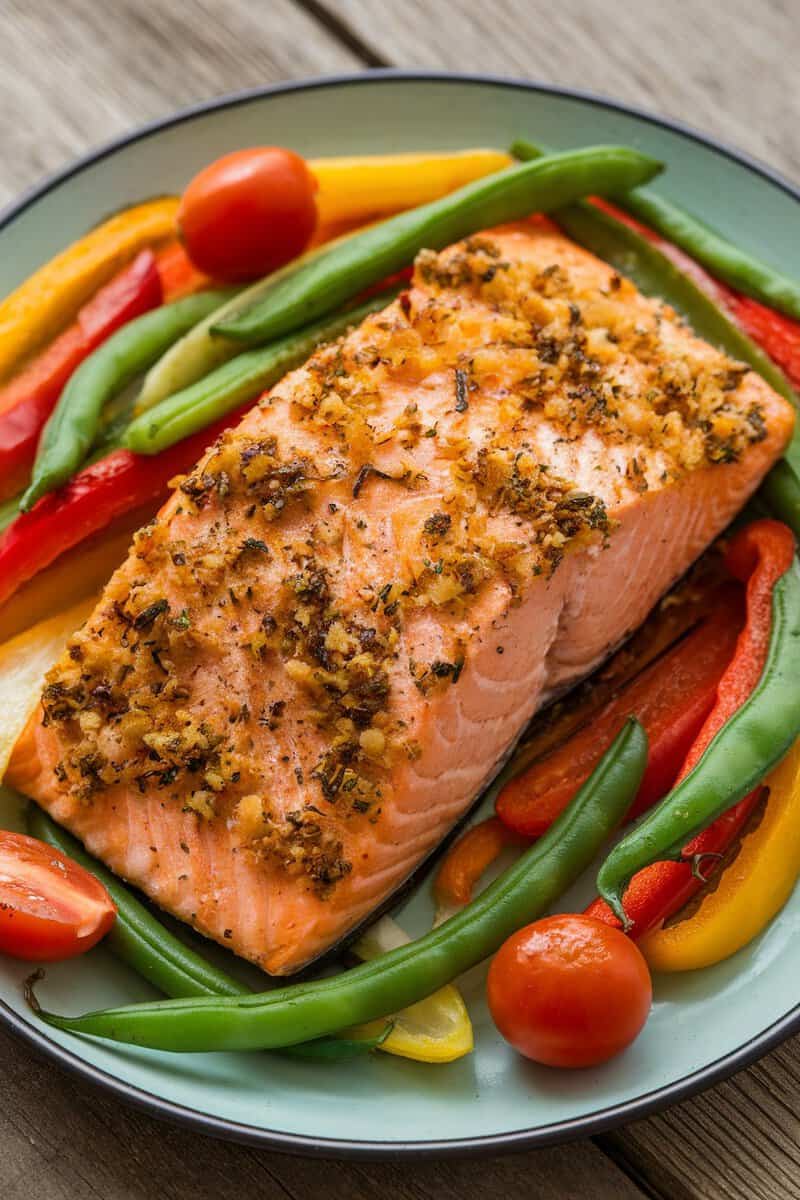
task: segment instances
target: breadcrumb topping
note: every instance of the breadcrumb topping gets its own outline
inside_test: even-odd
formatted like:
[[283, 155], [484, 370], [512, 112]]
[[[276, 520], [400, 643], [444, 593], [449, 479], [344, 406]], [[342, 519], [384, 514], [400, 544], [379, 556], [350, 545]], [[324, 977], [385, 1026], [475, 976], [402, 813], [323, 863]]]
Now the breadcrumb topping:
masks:
[[[591, 436], [626, 463], [619, 483], [633, 494], [676, 481], [689, 470], [733, 461], [766, 434], [763, 411], [738, 396], [747, 368], [681, 334], [671, 309], [642, 299], [630, 282], [610, 273], [607, 286], [562, 265], [505, 259], [492, 236], [480, 236], [438, 254], [425, 250], [418, 256], [414, 286], [354, 334], [318, 351], [306, 366], [262, 399], [256, 417], [223, 436], [193, 472], [177, 481], [168, 509], [137, 535], [129, 563], [113, 578], [96, 613], [47, 677], [42, 698], [45, 723], [58, 726], [65, 751], [55, 773], [87, 805], [108, 788], [124, 785], [205, 819], [232, 821], [246, 851], [273, 868], [300, 875], [323, 897], [348, 875], [347, 825], [378, 820], [396, 762], [418, 758], [421, 749], [393, 707], [396, 664], [403, 661], [413, 687], [429, 700], [457, 685], [470, 660], [470, 638], [454, 632], [443, 652], [425, 663], [409, 655], [403, 639], [410, 614], [428, 609], [445, 615], [453, 632], [465, 624], [486, 584], [506, 587], [510, 603], [520, 603], [537, 576], [553, 574], [566, 554], [614, 536], [605, 498], [554, 467], [549, 454]], [[281, 744], [290, 715], [295, 758], [285, 756], [285, 778], [263, 778], [268, 746]], [[242, 687], [211, 695], [208, 681], [222, 662], [234, 663]], [[268, 663], [285, 685], [272, 695], [260, 681]], [[360, 561], [359, 586], [351, 586], [351, 560]], [[386, 553], [386, 511], [394, 552]]]

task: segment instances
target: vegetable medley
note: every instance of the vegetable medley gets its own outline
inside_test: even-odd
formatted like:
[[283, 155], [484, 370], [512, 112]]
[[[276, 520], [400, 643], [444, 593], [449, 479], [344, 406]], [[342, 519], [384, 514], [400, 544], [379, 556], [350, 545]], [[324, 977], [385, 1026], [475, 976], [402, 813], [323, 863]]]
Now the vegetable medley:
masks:
[[[800, 432], [735, 529], [709, 552], [599, 673], [536, 718], [487, 794], [495, 813], [464, 832], [445, 854], [434, 881], [437, 924], [416, 941], [383, 917], [350, 950], [361, 962], [332, 976], [258, 993], [209, 961], [168, 929], [148, 906], [38, 807], [29, 805], [29, 834], [0, 833], [0, 949], [25, 959], [51, 961], [84, 953], [101, 940], [169, 999], [71, 1018], [45, 1012], [29, 987], [29, 1001], [43, 1020], [62, 1030], [174, 1051], [273, 1050], [326, 1062], [379, 1050], [434, 1064], [470, 1053], [474, 1032], [456, 981], [464, 971], [489, 958], [488, 1003], [499, 1032], [523, 1055], [551, 1066], [580, 1067], [603, 1062], [632, 1043], [646, 1022], [652, 995], [650, 972], [696, 971], [734, 954], [762, 931], [785, 903], [800, 873], [800, 581], [795, 540], [800, 533]], [[5, 726], [0, 732], [0, 775], [38, 698], [43, 676], [92, 607], [95, 595], [122, 557], [131, 530], [154, 516], [174, 479], [287, 372], [403, 291], [415, 257], [494, 225], [545, 213], [572, 238], [674, 309], [697, 334], [755, 370], [792, 403], [800, 383], [800, 284], [761, 263], [646, 186], [663, 167], [633, 148], [601, 146], [550, 153], [527, 141], [512, 148], [312, 160], [273, 146], [235, 151], [203, 169], [179, 197], [142, 202], [111, 218], [36, 272], [0, 304], [0, 678]], [[624, 825], [596, 876], [598, 896], [582, 914], [546, 915]], [[497, 875], [500, 856], [515, 861]]]

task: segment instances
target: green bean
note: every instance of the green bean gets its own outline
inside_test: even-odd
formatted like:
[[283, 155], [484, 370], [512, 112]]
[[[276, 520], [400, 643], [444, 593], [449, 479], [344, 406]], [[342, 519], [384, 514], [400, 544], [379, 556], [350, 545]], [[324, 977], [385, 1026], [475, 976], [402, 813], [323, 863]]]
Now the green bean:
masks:
[[130, 891], [114, 874], [88, 853], [80, 843], [57, 824], [38, 806], [30, 803], [26, 819], [30, 834], [56, 848], [85, 868], [103, 884], [117, 907], [117, 918], [106, 940], [111, 950], [157, 989], [172, 997], [245, 995], [251, 992], [248, 988], [189, 948], [163, 925]]
[[337, 337], [368, 314], [384, 307], [396, 294], [396, 289], [380, 294], [357, 308], [327, 318], [265, 347], [243, 352], [195, 383], [167, 398], [133, 420], [126, 432], [124, 444], [139, 454], [155, 454], [216, 420], [276, 382], [288, 371], [303, 363], [318, 345]]
[[795, 557], [787, 572], [778, 579], [773, 591], [771, 633], [766, 663], [756, 688], [713, 739], [695, 767], [672, 792], [615, 846], [599, 870], [598, 891], [625, 925], [624, 896], [626, 886], [636, 873], [656, 861], [682, 858], [683, 848], [693, 837], [755, 788], [782, 758], [800, 733], [800, 631], [800, 567]]
[[714, 275], [736, 289], [796, 319], [800, 319], [800, 283], [772, 268], [733, 244], [698, 218], [648, 189], [636, 189], [619, 198], [627, 211], [677, 245], [702, 264]]
[[367, 287], [408, 265], [421, 248], [439, 249], [481, 228], [528, 215], [532, 210], [548, 211], [592, 192], [613, 194], [649, 180], [660, 170], [660, 164], [633, 150], [622, 147], [598, 146], [542, 157], [538, 161], [516, 165], [478, 180], [442, 198], [399, 215], [356, 234], [291, 271], [263, 293], [263, 298], [236, 318], [215, 322], [213, 332], [247, 342], [267, 341], [284, 335], [336, 309]]
[[[653, 245], [635, 231], [613, 217], [582, 202], [559, 211], [556, 215], [558, 222], [572, 237], [630, 277], [644, 293], [662, 298], [686, 319], [697, 334], [734, 357], [748, 364], [797, 409], [798, 399], [783, 373], [762, 350], [732, 323], [717, 305]], [[798, 422], [784, 457], [769, 473], [763, 487], [765, 497], [771, 510], [800, 537], [800, 422]]]
[[343, 235], [301, 256], [237, 294], [198, 323], [165, 352], [146, 375], [134, 407], [134, 414], [138, 415], [202, 378], [241, 352], [241, 341], [211, 334], [212, 327], [236, 316], [258, 301], [275, 283], [303, 263], [317, 258], [351, 235]]
[[[700, 219], [646, 187], [638, 187], [614, 198], [620, 206], [667, 239], [675, 243], [718, 278], [740, 291], [796, 319], [800, 319], [800, 283], [765, 264], [728, 240]], [[510, 147], [510, 153], [524, 162], [545, 154], [544, 147], [519, 139]]]
[[[231, 996], [252, 994], [252, 990], [192, 950], [166, 928], [131, 892], [117, 877], [87, 852], [80, 843], [50, 818], [42, 809], [31, 803], [27, 811], [27, 823], [30, 834], [58, 850], [84, 867], [104, 885], [117, 909], [117, 918], [104, 942], [115, 955], [130, 966], [150, 984], [170, 997]], [[298, 1058], [316, 1061], [340, 1061], [370, 1052], [382, 1044], [391, 1031], [391, 1022], [379, 1035], [361, 1039], [352, 1033], [345, 1037], [328, 1037], [287, 1048], [284, 1052]]]
[[782, 372], [763, 351], [729, 320], [717, 305], [686, 275], [645, 238], [616, 218], [587, 203], [578, 203], [559, 210], [554, 215], [559, 224], [573, 239], [589, 249], [635, 282], [643, 293], [662, 299], [683, 316], [698, 335], [737, 359], [747, 363], [777, 391], [791, 402], [795, 401], [794, 393]]
[[[553, 216], [571, 237], [633, 280], [643, 293], [664, 300], [686, 319], [696, 333], [734, 357], [747, 363], [797, 409], [798, 399], [783, 373], [746, 334], [735, 326], [711, 299], [655, 246], [636, 231], [607, 213], [586, 202], [577, 202], [556, 211]], [[793, 437], [781, 461], [771, 470], [762, 486], [763, 497], [774, 515], [788, 524], [800, 539], [800, 424], [798, 420]], [[540, 147], [518, 140], [511, 150], [519, 157], [541, 155]]]
[[42, 496], [63, 484], [80, 468], [96, 439], [104, 406], [109, 400], [152, 363], [179, 337], [205, 316], [217, 309], [228, 292], [215, 291], [199, 293], [151, 311], [123, 326], [80, 365], [69, 380], [44, 430], [33, 469], [31, 484], [23, 495], [21, 506], [25, 512]]
[[325, 1037], [292, 1046], [281, 1047], [277, 1052], [294, 1058], [315, 1061], [342, 1061], [363, 1055], [379, 1048], [387, 1039], [393, 1028], [393, 1021], [388, 1021], [385, 1027], [378, 1035], [364, 1038], [352, 1037]]
[[512, 932], [543, 913], [590, 863], [609, 835], [623, 818], [639, 786], [647, 760], [647, 738], [641, 726], [631, 718], [566, 810], [522, 857], [462, 911], [417, 940], [334, 977], [245, 997], [185, 999], [131, 1006], [70, 1018], [39, 1010], [43, 1020], [62, 1030], [173, 1051], [273, 1049], [325, 1036], [334, 1031], [377, 1018], [421, 1000], [496, 951]]

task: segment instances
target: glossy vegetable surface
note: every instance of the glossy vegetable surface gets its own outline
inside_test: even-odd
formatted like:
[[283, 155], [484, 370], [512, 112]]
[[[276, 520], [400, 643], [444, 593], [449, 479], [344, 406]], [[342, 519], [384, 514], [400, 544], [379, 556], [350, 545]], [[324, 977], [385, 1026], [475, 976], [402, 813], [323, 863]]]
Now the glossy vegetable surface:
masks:
[[569, 739], [504, 786], [496, 802], [497, 813], [505, 824], [516, 833], [530, 837], [541, 835], [551, 824], [616, 735], [627, 716], [634, 713], [647, 731], [649, 749], [647, 769], [630, 815], [635, 816], [647, 810], [670, 789], [715, 700], [718, 683], [732, 656], [744, 617], [742, 599], [735, 584], [727, 593], [720, 591], [717, 610], [636, 677]]
[[132, 263], [109, 282], [80, 310], [74, 323], [58, 337], [0, 392], [0, 498], [12, 496], [27, 484], [41, 433], [71, 375], [90, 354], [126, 323], [158, 306], [162, 301], [162, 283], [155, 256], [150, 250], [143, 250]]
[[203, 452], [223, 430], [241, 418], [243, 411], [236, 410], [227, 417], [156, 456], [142, 457], [123, 449], [113, 451], [79, 472], [62, 488], [41, 498], [30, 511], [15, 516], [13, 509], [9, 514], [9, 522], [0, 534], [0, 604], [4, 603], [25, 583], [69, 550], [108, 526], [117, 518], [167, 497], [169, 482], [175, 475], [190, 469]]
[[261, 299], [272, 286], [302, 264], [313, 260], [335, 245], [336, 241], [330, 241], [309, 251], [294, 262], [276, 271], [249, 287], [237, 293], [217, 310], [198, 323], [163, 354], [147, 373], [134, 406], [134, 413], [138, 415], [206, 376], [223, 364], [242, 352], [242, 342], [213, 333], [211, 329], [221, 322], [234, 318]]
[[628, 211], [660, 234], [674, 242], [717, 277], [742, 292], [800, 320], [800, 282], [784, 275], [733, 244], [699, 219], [665, 198], [647, 189], [636, 189], [621, 196], [621, 202]]
[[430, 202], [471, 182], [509, 166], [513, 160], [507, 152], [491, 149], [478, 148], [455, 151], [424, 152], [320, 158], [308, 160], [308, 166], [319, 185], [316, 200], [319, 222], [326, 225], [385, 216]]
[[422, 247], [439, 249], [481, 228], [525, 216], [535, 210], [549, 211], [590, 192], [611, 193], [645, 182], [658, 172], [661, 164], [630, 149], [606, 146], [590, 148], [543, 157], [537, 161], [517, 165], [477, 181], [427, 205], [402, 214], [354, 235], [287, 274], [250, 308], [237, 317], [219, 322], [214, 327], [218, 333], [247, 342], [265, 341], [290, 332], [336, 308], [373, 283], [408, 265]]
[[[765, 661], [754, 688], [746, 666], [763, 660], [764, 621], [749, 621], [734, 660], [720, 682], [717, 702], [686, 765], [691, 767], [670, 795], [612, 849], [598, 876], [599, 891], [623, 926], [629, 928], [630, 918], [624, 909], [623, 892], [635, 874], [657, 860], [681, 859], [690, 840], [725, 811], [749, 794], [781, 759], [800, 732], [800, 689], [795, 685], [800, 673], [800, 569], [794, 556], [794, 541], [785, 527], [765, 520], [745, 527], [730, 546], [728, 564], [740, 576], [764, 585], [771, 615]], [[767, 568], [759, 575], [752, 567], [760, 559]]]
[[796, 742], [791, 751], [765, 781], [761, 806], [755, 810], [753, 823], [747, 827], [730, 860], [723, 863], [714, 887], [703, 893], [688, 911], [678, 913], [674, 922], [652, 931], [639, 944], [653, 970], [671, 972], [705, 968], [730, 957], [762, 932], [787, 901], [800, 877], [800, 746]]
[[185, 332], [219, 306], [225, 298], [224, 292], [203, 292], [162, 307], [140, 317], [121, 328], [78, 368], [70, 380], [45, 428], [34, 466], [32, 480], [21, 502], [22, 511], [28, 511], [38, 499], [67, 482], [80, 467], [96, 440], [103, 408], [110, 399], [153, 362]]
[[542, 913], [580, 874], [626, 811], [638, 786], [646, 759], [646, 737], [637, 722], [629, 723], [569, 808], [537, 844], [463, 911], [418, 940], [335, 977], [243, 998], [169, 1001], [68, 1018], [42, 1012], [43, 1020], [65, 1030], [176, 1051], [274, 1048], [327, 1035], [354, 1022], [370, 1020], [417, 1002], [494, 952], [518, 926]]
[[84, 953], [97, 943], [114, 925], [115, 908], [107, 891], [95, 877], [67, 857], [36, 839], [14, 832], [0, 831], [0, 952], [31, 961], [58, 961]]
[[491, 963], [486, 987], [490, 1011], [500, 1034], [525, 1057], [552, 1067], [579, 1068], [597, 1065], [615, 1056], [633, 1042], [645, 1024], [651, 1006], [652, 988], [647, 965], [637, 946], [617, 929], [582, 915], [559, 914], [538, 921], [516, 932], [504, 943]]
[[317, 219], [314, 195], [317, 185], [304, 159], [292, 151], [281, 147], [269, 146], [238, 150], [223, 156], [207, 166], [194, 177], [183, 193], [178, 214], [178, 222], [184, 244], [195, 265], [215, 278], [232, 282], [258, 278], [290, 261], [302, 252], [312, 235]]
[[0, 381], [5, 380], [24, 360], [62, 330], [72, 321], [80, 307], [105, 283], [143, 248], [153, 246], [174, 236], [178, 200], [172, 197], [164, 197], [127, 208], [99, 225], [40, 268], [0, 303]]

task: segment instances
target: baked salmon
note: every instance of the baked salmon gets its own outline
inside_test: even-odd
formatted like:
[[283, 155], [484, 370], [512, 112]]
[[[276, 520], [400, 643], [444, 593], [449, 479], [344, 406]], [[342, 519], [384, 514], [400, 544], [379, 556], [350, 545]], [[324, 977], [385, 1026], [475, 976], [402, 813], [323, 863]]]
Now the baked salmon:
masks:
[[607, 265], [537, 223], [523, 221], [417, 257], [412, 284], [393, 303], [286, 377], [181, 480], [156, 519], [136, 534], [128, 559], [110, 580], [94, 612], [47, 678], [40, 707], [16, 747], [7, 780], [37, 801], [112, 868], [163, 908], [274, 975], [292, 974], [356, 928], [404, 882], [466, 812], [541, 704], [585, 676], [625, 638], [734, 516], [784, 449], [794, 425], [791, 406], [754, 373], [695, 337], [670, 309], [643, 296]]

